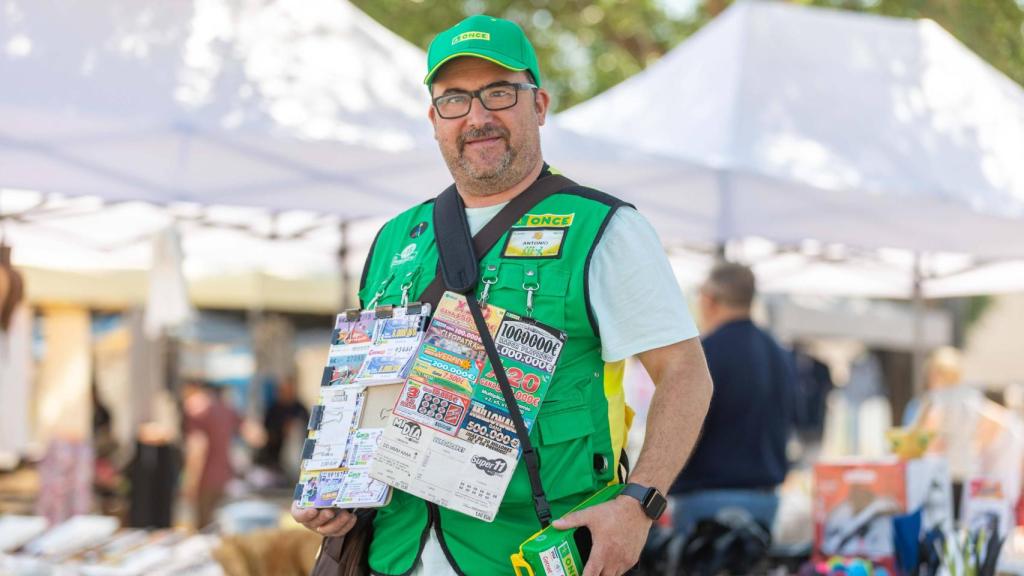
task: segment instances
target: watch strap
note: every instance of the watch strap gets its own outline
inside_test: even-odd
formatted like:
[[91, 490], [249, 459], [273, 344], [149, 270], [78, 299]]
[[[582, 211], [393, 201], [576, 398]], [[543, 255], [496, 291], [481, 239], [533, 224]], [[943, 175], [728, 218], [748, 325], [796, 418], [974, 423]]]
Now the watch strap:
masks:
[[620, 494], [631, 497], [639, 501], [646, 515], [653, 520], [657, 520], [663, 513], [667, 506], [667, 500], [656, 488], [650, 487], [635, 483], [626, 483]]

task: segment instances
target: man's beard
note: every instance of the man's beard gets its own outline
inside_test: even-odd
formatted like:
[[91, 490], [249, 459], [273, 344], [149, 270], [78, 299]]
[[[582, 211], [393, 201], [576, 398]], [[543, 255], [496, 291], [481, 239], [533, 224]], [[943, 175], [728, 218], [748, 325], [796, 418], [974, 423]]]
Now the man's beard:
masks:
[[[532, 164], [525, 169], [517, 163], [520, 151], [511, 145], [509, 131], [499, 126], [487, 125], [471, 129], [460, 135], [456, 143], [456, 154], [444, 153], [446, 162], [461, 188], [466, 187], [465, 192], [475, 195], [487, 196], [503, 192], [519, 183], [525, 176]], [[501, 138], [505, 145], [505, 150], [496, 163], [484, 166], [471, 162], [465, 155], [465, 147], [469, 139], [477, 140], [495, 137]]]

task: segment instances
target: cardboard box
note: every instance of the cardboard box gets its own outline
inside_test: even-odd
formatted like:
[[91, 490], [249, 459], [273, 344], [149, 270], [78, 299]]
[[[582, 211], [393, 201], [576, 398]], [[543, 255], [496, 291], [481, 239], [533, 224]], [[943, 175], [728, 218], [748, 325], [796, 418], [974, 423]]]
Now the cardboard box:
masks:
[[892, 517], [922, 508], [925, 529], [938, 525], [949, 528], [952, 520], [952, 494], [948, 466], [944, 459], [936, 456], [906, 461], [896, 459], [846, 460], [817, 464], [814, 469], [813, 512], [815, 524], [815, 556], [820, 559], [835, 555], [868, 559], [892, 569], [895, 559], [893, 540]]

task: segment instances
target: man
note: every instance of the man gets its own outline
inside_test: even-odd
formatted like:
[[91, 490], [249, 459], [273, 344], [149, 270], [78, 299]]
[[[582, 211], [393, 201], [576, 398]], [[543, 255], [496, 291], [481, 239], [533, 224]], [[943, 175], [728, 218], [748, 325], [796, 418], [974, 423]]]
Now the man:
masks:
[[787, 470], [786, 446], [793, 419], [795, 377], [789, 357], [769, 334], [757, 327], [751, 320], [751, 307], [755, 293], [755, 277], [749, 268], [735, 263], [720, 263], [714, 267], [700, 292], [700, 306], [705, 354], [715, 387], [702, 435], [686, 467], [673, 485], [671, 492], [675, 499], [674, 518], [677, 532], [688, 534], [700, 519], [714, 518], [721, 509], [731, 507], [743, 508], [767, 528], [771, 528], [779, 504], [775, 489], [784, 480]]
[[[659, 388], [652, 401], [645, 446], [628, 480], [656, 503], [681, 467], [698, 434], [712, 389], [697, 334], [654, 229], [633, 209], [606, 194], [575, 187], [544, 199], [482, 258], [479, 293], [488, 289], [488, 303], [524, 314], [567, 332], [569, 336], [530, 438], [539, 451], [540, 475], [556, 519], [605, 485], [616, 482], [616, 469], [625, 439], [627, 417], [621, 382], [623, 359], [637, 354]], [[427, 84], [433, 101], [428, 113], [440, 148], [464, 204], [471, 232], [475, 234], [511, 200], [550, 172], [541, 155], [539, 130], [550, 106], [532, 46], [516, 24], [478, 14], [439, 34], [429, 47]], [[519, 462], [494, 523], [488, 523], [427, 503], [396, 489], [390, 505], [378, 511], [369, 552], [370, 569], [381, 574], [510, 574], [509, 555], [540, 527], [533, 509], [525, 463]], [[367, 261], [359, 298], [365, 303], [398, 304], [404, 294], [418, 295], [435, 276], [437, 253], [430, 203], [410, 209], [384, 226]], [[595, 546], [583, 574], [622, 574], [637, 561], [657, 507], [645, 506], [635, 497], [624, 496], [555, 521], [556, 528], [588, 526]], [[292, 510], [297, 520], [327, 536], [345, 534], [354, 524], [354, 515], [343, 511]], [[542, 244], [544, 258], [524, 258], [508, 247], [523, 239]]]
[[187, 380], [183, 392], [183, 406], [185, 417], [185, 465], [183, 485], [183, 492], [186, 498], [195, 507], [195, 529], [202, 529], [210, 523], [227, 486], [234, 474], [230, 459], [231, 445], [234, 435], [241, 430], [242, 420], [214, 387], [196, 380]]

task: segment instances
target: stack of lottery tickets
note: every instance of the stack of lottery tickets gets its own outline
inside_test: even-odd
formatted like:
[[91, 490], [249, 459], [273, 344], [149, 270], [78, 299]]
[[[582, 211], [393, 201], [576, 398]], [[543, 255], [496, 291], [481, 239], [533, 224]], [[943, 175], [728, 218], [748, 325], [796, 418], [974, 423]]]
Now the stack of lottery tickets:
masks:
[[[493, 521], [521, 453], [520, 441], [464, 296], [445, 292], [416, 355], [370, 466], [371, 477], [437, 504], [488, 521]], [[494, 306], [482, 308], [528, 431], [536, 419], [567, 337], [563, 332]]]
[[299, 507], [336, 508], [378, 507], [386, 504], [391, 494], [387, 484], [370, 478], [369, 470], [383, 433], [383, 424], [374, 405], [375, 390], [386, 391], [390, 384], [397, 391], [409, 370], [423, 336], [430, 307], [417, 305], [406, 308], [384, 308], [373, 311], [352, 311], [338, 315], [321, 385], [319, 402], [311, 412], [307, 439], [303, 447], [302, 471], [293, 497]]

